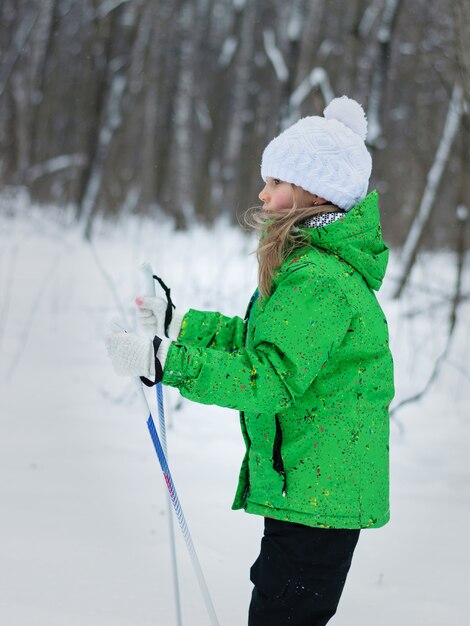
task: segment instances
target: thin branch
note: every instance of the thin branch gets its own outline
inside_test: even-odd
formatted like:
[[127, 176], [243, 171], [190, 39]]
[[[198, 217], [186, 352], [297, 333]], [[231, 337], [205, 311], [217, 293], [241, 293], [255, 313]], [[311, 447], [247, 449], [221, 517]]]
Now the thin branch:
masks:
[[62, 250], [56, 256], [42, 282], [38, 287], [32, 300], [30, 309], [23, 327], [19, 340], [18, 347], [11, 361], [5, 376], [7, 382], [9, 382], [21, 359], [26, 347], [36, 314], [39, 310], [41, 301], [44, 297], [48, 285], [52, 279], [59, 266], [59, 262], [62, 255]]
[[128, 329], [132, 328], [132, 324], [130, 324], [124, 307], [117, 290], [115, 283], [110, 274], [103, 265], [92, 241], [88, 239], [89, 248], [98, 269], [110, 291], [113, 299], [120, 313], [121, 318], [125, 323]]
[[281, 125], [281, 129], [287, 128], [300, 117], [300, 108], [302, 104], [310, 94], [312, 90], [318, 87], [322, 94], [326, 106], [334, 97], [334, 93], [327, 73], [325, 69], [321, 67], [315, 67], [303, 81], [298, 86], [292, 93], [289, 99], [288, 106], [288, 112]]
[[11, 296], [16, 263], [18, 254], [18, 242], [15, 242], [12, 251], [10, 259], [10, 266], [7, 271], [6, 278], [6, 287], [2, 291], [2, 295], [3, 305], [0, 311], [0, 350], [7, 323], [9, 310], [11, 301]]
[[[419, 291], [433, 296], [445, 298], [450, 301], [452, 294], [436, 285], [423, 284], [416, 282], [409, 282], [408, 284], [410, 291]], [[390, 276], [387, 281], [397, 283], [401, 280], [399, 276]]]
[[430, 217], [435, 200], [438, 188], [450, 156], [452, 146], [459, 128], [462, 116], [462, 90], [459, 84], [455, 84], [443, 131], [433, 164], [428, 173], [426, 187], [419, 208], [409, 232], [401, 253], [402, 272], [398, 287], [392, 297], [399, 298], [408, 280], [417, 252], [424, 229]]
[[[452, 298], [446, 298], [439, 302], [433, 302], [432, 304], [419, 308], [412, 309], [402, 314], [402, 318], [409, 319], [425, 314], [429, 311], [429, 307], [432, 306], [433, 310], [436, 311], [436, 309], [444, 307], [449, 305], [449, 303]], [[470, 299], [470, 294], [463, 294], [460, 299], [460, 302], [464, 302]]]
[[457, 325], [458, 311], [463, 298], [461, 293], [465, 255], [465, 232], [464, 223], [467, 219], [468, 211], [462, 211], [459, 206], [457, 209], [457, 219], [462, 222], [457, 245], [457, 269], [454, 293], [451, 308], [449, 314], [449, 325], [447, 338], [445, 346], [443, 350], [435, 362], [431, 373], [427, 381], [421, 391], [407, 398], [399, 403], [390, 410], [390, 417], [395, 416], [400, 409], [409, 404], [419, 401], [429, 390], [434, 382], [439, 376], [442, 366], [446, 360], [450, 352], [452, 342]]

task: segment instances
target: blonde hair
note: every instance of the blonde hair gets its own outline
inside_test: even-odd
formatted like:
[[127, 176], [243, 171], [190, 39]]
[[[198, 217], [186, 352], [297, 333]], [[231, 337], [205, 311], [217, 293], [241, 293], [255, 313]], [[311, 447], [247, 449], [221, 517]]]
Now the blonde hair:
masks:
[[333, 204], [321, 205], [299, 206], [296, 195], [300, 192], [303, 196], [301, 205], [313, 195], [298, 186], [291, 184], [293, 191], [293, 205], [291, 209], [263, 211], [259, 205], [247, 210], [244, 215], [245, 223], [259, 233], [259, 243], [256, 252], [259, 264], [258, 273], [258, 287], [261, 300], [270, 296], [272, 291], [272, 280], [275, 272], [294, 249], [304, 246], [311, 246], [308, 235], [293, 228], [296, 223], [309, 217], [323, 213], [327, 213], [342, 210]]

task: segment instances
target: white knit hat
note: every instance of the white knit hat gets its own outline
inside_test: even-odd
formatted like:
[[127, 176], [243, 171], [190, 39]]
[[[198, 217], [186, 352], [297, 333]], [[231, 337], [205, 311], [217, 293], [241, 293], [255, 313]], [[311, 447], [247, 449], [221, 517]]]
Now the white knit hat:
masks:
[[324, 116], [310, 116], [302, 118], [271, 141], [263, 152], [261, 166], [261, 175], [265, 182], [268, 176], [298, 185], [307, 191], [324, 198], [346, 211], [349, 210], [366, 196], [372, 167], [372, 159], [365, 145], [365, 140], [367, 133], [367, 120], [361, 105], [355, 100], [343, 96], [332, 100], [323, 112]]

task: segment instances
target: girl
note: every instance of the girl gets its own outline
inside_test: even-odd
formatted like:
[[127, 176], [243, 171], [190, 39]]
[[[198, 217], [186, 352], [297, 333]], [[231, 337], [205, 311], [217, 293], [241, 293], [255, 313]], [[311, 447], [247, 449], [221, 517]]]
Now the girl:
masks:
[[244, 318], [191, 309], [183, 316], [174, 315], [170, 328], [175, 340], [161, 337], [166, 303], [158, 298], [139, 298], [143, 323], [155, 331], [154, 341], [124, 332], [107, 337], [108, 351], [118, 374], [149, 377], [175, 387], [189, 400], [238, 409], [246, 451], [232, 508], [263, 516], [266, 524], [260, 554], [250, 571], [254, 586], [248, 620], [249, 626], [323, 626], [335, 614], [361, 528], [379, 528], [389, 521], [389, 406], [394, 394], [392, 357], [389, 350], [387, 322], [374, 293], [382, 286], [389, 252], [382, 238], [376, 190], [367, 195], [372, 160], [364, 144], [368, 124], [361, 105], [345, 96], [332, 101], [321, 116], [304, 117], [269, 143], [262, 156], [261, 173], [266, 184], [259, 196], [264, 205], [252, 217], [260, 236], [258, 251], [259, 281]]

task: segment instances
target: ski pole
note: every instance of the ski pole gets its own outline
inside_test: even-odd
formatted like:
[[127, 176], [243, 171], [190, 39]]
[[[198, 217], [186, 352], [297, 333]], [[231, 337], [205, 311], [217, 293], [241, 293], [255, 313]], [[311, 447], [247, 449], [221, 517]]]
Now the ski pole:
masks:
[[[158, 382], [156, 390], [159, 415], [159, 421], [161, 440], [157, 432], [141, 381], [137, 377], [136, 382], [139, 397], [144, 403], [148, 414], [147, 425], [164, 477], [170, 499], [180, 526], [191, 560], [212, 626], [219, 626], [218, 620], [204, 575], [192, 540], [167, 461], [166, 446], [166, 433], [163, 400], [162, 384]], [[141, 268], [146, 277], [147, 292], [155, 292], [153, 271], [149, 263], [144, 263]], [[176, 572], [176, 558], [174, 572]]]
[[[165, 491], [166, 510], [168, 521], [168, 527], [170, 542], [170, 549], [172, 569], [173, 584], [177, 626], [182, 626], [182, 617], [180, 596], [176, 549], [175, 537], [173, 519], [172, 506], [169, 493]], [[164, 415], [162, 385], [158, 382], [157, 387], [157, 393], [159, 416], [159, 426], [161, 439], [163, 446], [164, 456], [168, 458], [165, 420]], [[152, 269], [149, 263], [143, 263], [141, 269], [145, 283], [145, 293], [149, 296], [154, 296], [156, 295]]]
[[[218, 620], [201, 566], [196, 553], [173, 480], [168, 465], [160, 438], [157, 432], [150, 408], [139, 377], [132, 378], [138, 400], [142, 406], [142, 410], [148, 416], [147, 420], [147, 424], [164, 477], [173, 507], [177, 517], [191, 560], [212, 626], [220, 626]], [[111, 327], [117, 331], [122, 331], [127, 332], [122, 324], [117, 322], [113, 322]]]

